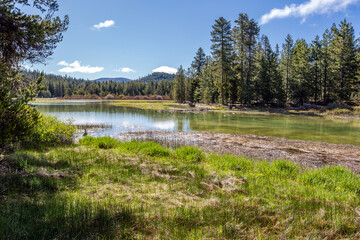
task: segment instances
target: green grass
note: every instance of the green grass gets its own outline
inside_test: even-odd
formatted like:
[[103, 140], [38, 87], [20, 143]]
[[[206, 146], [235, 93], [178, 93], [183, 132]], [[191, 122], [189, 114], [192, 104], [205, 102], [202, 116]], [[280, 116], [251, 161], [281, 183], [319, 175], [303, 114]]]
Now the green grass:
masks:
[[360, 176], [342, 167], [328, 167], [316, 169], [306, 169], [300, 165], [284, 160], [272, 162], [254, 160], [236, 156], [226, 155], [207, 154], [194, 147], [184, 147], [171, 150], [153, 142], [119, 142], [108, 137], [100, 138], [85, 137], [77, 145], [40, 151], [22, 150], [5, 157], [0, 164], [8, 169], [6, 173], [0, 175], [0, 239], [280, 239], [324, 239], [359, 238], [360, 217], [357, 209], [360, 205]]

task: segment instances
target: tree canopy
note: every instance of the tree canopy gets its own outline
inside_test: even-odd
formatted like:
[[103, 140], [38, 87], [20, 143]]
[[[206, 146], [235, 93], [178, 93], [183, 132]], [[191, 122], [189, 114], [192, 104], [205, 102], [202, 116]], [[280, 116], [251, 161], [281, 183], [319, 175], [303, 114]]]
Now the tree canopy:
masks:
[[[0, 140], [0, 148], [3, 148], [21, 140], [28, 135], [39, 117], [38, 112], [33, 108], [27, 104], [32, 98], [36, 96], [41, 89], [41, 77], [35, 81], [26, 78], [19, 72], [20, 66], [26, 62], [33, 63], [42, 63], [51, 55], [52, 55], [57, 43], [62, 40], [62, 33], [66, 31], [69, 19], [66, 15], [63, 20], [54, 14], [58, 9], [58, 5], [56, 0], [36, 0], [32, 1], [24, 0], [2, 0], [0, 6], [0, 87], [1, 91], [0, 102], [0, 135], [2, 136]], [[38, 11], [38, 14], [24, 12], [26, 7], [32, 7]]]

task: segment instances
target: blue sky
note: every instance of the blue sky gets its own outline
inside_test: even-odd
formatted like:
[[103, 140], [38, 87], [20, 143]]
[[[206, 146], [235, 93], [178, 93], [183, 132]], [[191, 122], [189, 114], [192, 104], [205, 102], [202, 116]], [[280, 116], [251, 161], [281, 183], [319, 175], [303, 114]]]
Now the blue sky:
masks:
[[50, 73], [65, 75], [93, 80], [102, 77], [125, 77], [133, 79], [149, 74], [154, 71], [172, 71], [182, 65], [186, 68], [190, 65], [198, 48], [201, 47], [210, 55], [210, 33], [215, 20], [221, 16], [233, 22], [237, 17], [239, 13], [246, 13], [261, 24], [261, 33], [268, 36], [273, 46], [277, 43], [281, 46], [283, 40], [289, 32], [295, 39], [304, 38], [308, 41], [313, 40], [316, 35], [321, 35], [326, 28], [330, 28], [333, 23], [338, 23], [345, 18], [352, 22], [358, 38], [360, 30], [360, 0], [255, 0], [249, 1], [239, 0], [122, 0], [58, 0], [60, 7], [58, 14], [62, 16], [68, 14], [70, 18], [69, 30], [64, 34], [64, 38], [48, 61], [46, 65], [36, 65], [30, 67]]

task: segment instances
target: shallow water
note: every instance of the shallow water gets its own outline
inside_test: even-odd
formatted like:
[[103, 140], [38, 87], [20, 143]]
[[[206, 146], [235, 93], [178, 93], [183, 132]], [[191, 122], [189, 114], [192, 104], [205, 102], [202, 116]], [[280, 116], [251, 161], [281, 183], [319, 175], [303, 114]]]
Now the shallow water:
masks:
[[73, 102], [36, 104], [40, 112], [58, 116], [62, 120], [71, 119], [74, 124], [110, 124], [113, 128], [90, 134], [97, 135], [115, 136], [122, 132], [159, 130], [164, 131], [206, 131], [222, 133], [233, 133], [252, 134], [262, 136], [277, 137], [289, 139], [293, 139], [328, 142], [330, 143], [360, 145], [360, 120], [329, 119], [318, 117], [313, 117], [286, 115], [270, 115], [238, 114], [207, 112], [199, 113], [172, 113], [113, 106], [104, 102], [93, 102], [71, 101]]

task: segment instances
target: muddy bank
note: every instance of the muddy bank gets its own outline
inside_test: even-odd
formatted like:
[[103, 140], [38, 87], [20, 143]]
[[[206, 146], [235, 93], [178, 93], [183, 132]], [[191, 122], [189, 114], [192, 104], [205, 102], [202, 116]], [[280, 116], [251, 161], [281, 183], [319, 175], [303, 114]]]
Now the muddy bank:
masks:
[[154, 140], [163, 144], [171, 146], [176, 146], [187, 145], [196, 146], [205, 151], [223, 154], [243, 155], [249, 157], [257, 159], [263, 159], [271, 161], [278, 159], [288, 159], [305, 165], [311, 167], [318, 167], [330, 165], [338, 165], [346, 167], [360, 173], [360, 147], [349, 145], [341, 145], [318, 142], [313, 142], [297, 140], [292, 140], [277, 138], [263, 137], [252, 135], [239, 135], [215, 133], [203, 132], [169, 132], [155, 131], [153, 132], [137, 132], [123, 133], [119, 134], [118, 138], [125, 141], [134, 140]]

